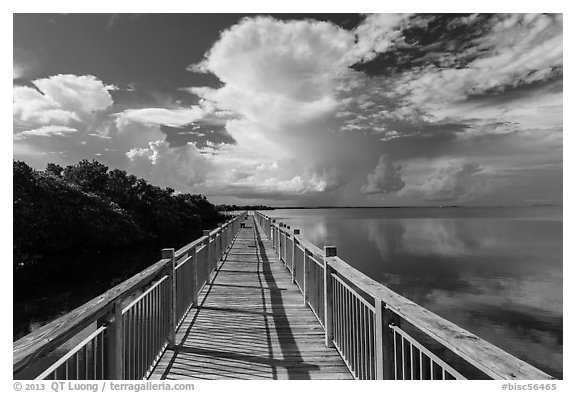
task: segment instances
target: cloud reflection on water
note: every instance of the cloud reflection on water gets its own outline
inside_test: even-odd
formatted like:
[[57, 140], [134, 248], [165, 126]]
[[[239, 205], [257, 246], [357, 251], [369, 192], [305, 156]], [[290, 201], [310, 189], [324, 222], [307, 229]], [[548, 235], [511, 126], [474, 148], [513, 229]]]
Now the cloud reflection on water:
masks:
[[354, 215], [348, 211], [339, 216], [336, 212], [283, 212], [285, 217], [294, 217], [285, 221], [302, 229], [303, 236], [319, 246], [330, 244], [337, 245], [339, 255], [351, 265], [406, 297], [531, 363], [557, 376], [562, 374], [562, 220], [538, 220], [474, 217], [439, 218], [410, 216], [382, 218], [361, 210]]

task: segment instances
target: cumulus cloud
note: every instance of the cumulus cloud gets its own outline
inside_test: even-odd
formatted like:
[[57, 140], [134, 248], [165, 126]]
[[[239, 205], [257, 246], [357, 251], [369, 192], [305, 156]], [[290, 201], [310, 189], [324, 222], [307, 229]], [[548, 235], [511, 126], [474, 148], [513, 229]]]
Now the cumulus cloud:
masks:
[[[275, 191], [296, 194], [313, 193], [325, 188], [331, 188], [337, 176], [331, 174], [326, 181], [326, 157], [347, 149], [343, 144], [333, 143], [339, 136], [333, 132], [338, 127], [334, 120], [336, 111], [340, 104], [336, 89], [340, 80], [348, 78], [350, 71], [348, 67], [358, 59], [352, 52], [355, 44], [353, 34], [331, 23], [315, 21], [279, 21], [265, 16], [245, 20], [225, 31], [207, 54], [203, 62], [192, 68], [214, 73], [224, 84], [219, 88], [196, 87], [187, 89], [218, 109], [235, 113], [237, 118], [226, 123], [226, 129], [238, 144], [224, 153], [239, 162], [245, 161], [250, 168], [244, 169], [252, 175], [238, 181], [238, 187], [247, 190], [251, 187], [255, 193], [271, 194]], [[297, 164], [269, 170], [265, 179], [252, 163], [254, 159], [272, 168], [274, 162], [293, 162]]]
[[132, 172], [147, 179], [159, 185], [175, 187], [189, 187], [203, 182], [207, 173], [209, 164], [206, 159], [196, 148], [193, 144], [189, 144], [175, 148], [171, 148], [167, 142], [161, 140], [148, 143], [148, 148], [134, 148], [127, 152], [126, 155], [130, 161], [130, 168]]
[[257, 17], [244, 20], [224, 32], [208, 53], [205, 60], [201, 64], [201, 68], [214, 74], [230, 88], [252, 93], [276, 94], [297, 101], [314, 101], [323, 98], [333, 87], [332, 80], [354, 61], [350, 56], [350, 51], [354, 44], [354, 37], [346, 31], [331, 23], [316, 21], [291, 21], [283, 22], [267, 17]]
[[[175, 126], [220, 120], [237, 144], [233, 146], [220, 147], [210, 146], [200, 150], [209, 164], [205, 185], [214, 192], [221, 193], [235, 192], [249, 197], [286, 195], [300, 196], [317, 194], [336, 189], [351, 178], [343, 175], [360, 162], [374, 159], [374, 153], [357, 154], [350, 146], [351, 140], [341, 135], [342, 123], [336, 116], [345, 99], [342, 86], [351, 84], [358, 73], [349, 68], [353, 63], [387, 49], [390, 43], [399, 37], [399, 25], [408, 18], [404, 15], [370, 16], [353, 32], [345, 30], [331, 23], [311, 20], [281, 21], [268, 17], [246, 18], [223, 32], [218, 40], [206, 54], [203, 61], [188, 68], [193, 72], [212, 72], [223, 84], [220, 88], [192, 87], [183, 89], [200, 97], [204, 107], [176, 109], [151, 108], [126, 110], [116, 116], [116, 123], [120, 129], [132, 124]], [[358, 148], [365, 146], [374, 151], [368, 140], [358, 144]], [[395, 132], [388, 132], [383, 134], [395, 138]], [[147, 157], [151, 157], [150, 148], [145, 148]], [[134, 151], [130, 155], [134, 161], [137, 157]], [[362, 104], [367, 107], [371, 104], [367, 101]]]
[[367, 175], [367, 184], [362, 187], [361, 191], [366, 194], [387, 194], [399, 191], [406, 185], [402, 178], [401, 173], [402, 169], [400, 165], [395, 165], [387, 155], [382, 155], [379, 159], [378, 163], [373, 172]]
[[119, 128], [123, 128], [127, 123], [139, 123], [149, 125], [163, 125], [175, 127], [186, 125], [203, 118], [204, 116], [203, 110], [199, 107], [195, 106], [194, 107], [177, 109], [155, 108], [128, 109], [116, 115], [116, 123]]
[[427, 200], [434, 201], [456, 201], [467, 197], [478, 191], [481, 184], [477, 175], [485, 169], [476, 162], [464, 161], [466, 162], [451, 162], [440, 167], [431, 175], [427, 177], [423, 184], [418, 187], [418, 192], [422, 193], [423, 197]]
[[[192, 86], [180, 89], [200, 97], [200, 104], [188, 107], [172, 102], [165, 107], [131, 108], [109, 115], [114, 110], [110, 91], [114, 89], [93, 76], [58, 75], [33, 81], [31, 86], [14, 87], [14, 124], [20, 151], [32, 140], [45, 150], [54, 151], [83, 143], [90, 155], [98, 154], [156, 183], [177, 188], [186, 185], [211, 195], [231, 195], [247, 198], [292, 199], [299, 202], [308, 196], [321, 195], [322, 201], [363, 204], [358, 195], [380, 195], [390, 202], [410, 197], [412, 201], [464, 200], [478, 192], [478, 185], [495, 166], [486, 166], [500, 159], [498, 170], [512, 168], [511, 152], [529, 151], [526, 145], [544, 138], [526, 139], [527, 133], [553, 132], [541, 157], [530, 156], [525, 162], [550, 164], [550, 151], [561, 145], [562, 115], [562, 85], [549, 83], [562, 74], [562, 16], [553, 15], [509, 15], [456, 17], [447, 25], [460, 29], [478, 29], [459, 41], [445, 33], [447, 16], [379, 15], [368, 15], [355, 30], [346, 30], [332, 23], [312, 20], [280, 21], [270, 17], [246, 18], [223, 32], [200, 63], [190, 66], [193, 71], [211, 73], [221, 81], [221, 87]], [[217, 130], [237, 142], [186, 144], [198, 135]], [[161, 130], [167, 127], [181, 128], [195, 135], [172, 144]], [[438, 41], [425, 44], [409, 37], [419, 31], [424, 36], [437, 33]], [[383, 72], [365, 73], [356, 65], [386, 68]], [[417, 160], [429, 160], [435, 164], [419, 170]], [[462, 52], [454, 43], [466, 41]], [[104, 149], [113, 145], [119, 154]], [[62, 148], [50, 142], [58, 139]], [[469, 156], [468, 162], [455, 158]], [[562, 154], [554, 150], [553, 159]]]
[[353, 31], [357, 37], [357, 42], [354, 51], [354, 55], [358, 57], [360, 61], [369, 61], [375, 58], [377, 54], [385, 52], [393, 46], [403, 43], [402, 32], [402, 28], [407, 27], [410, 14], [398, 14], [385, 13], [381, 14], [376, 14], [368, 15], [364, 21]]
[[105, 85], [102, 81], [91, 75], [80, 76], [68, 74], [60, 74], [46, 78], [36, 79], [32, 83], [35, 87], [23, 86], [15, 86], [13, 90], [13, 115], [16, 122], [33, 125], [68, 125], [72, 123], [87, 122], [92, 121], [96, 112], [104, 111], [112, 105], [113, 101], [109, 91], [115, 87], [109, 85]]
[[287, 160], [281, 160], [264, 163], [259, 163], [253, 168], [245, 167], [244, 175], [235, 174], [229, 183], [225, 184], [220, 183], [220, 187], [227, 193], [250, 198], [261, 197], [266, 197], [274, 199], [292, 199], [299, 196], [315, 194], [320, 194], [334, 187], [334, 179], [327, 173], [323, 173], [309, 172], [309, 169], [301, 167], [294, 171], [295, 167], [298, 167], [297, 163]]
[[27, 137], [36, 136], [40, 137], [63, 136], [70, 134], [76, 133], [79, 131], [74, 128], [63, 126], [44, 126], [39, 128], [30, 130], [23, 131], [14, 135], [15, 140], [25, 139]]

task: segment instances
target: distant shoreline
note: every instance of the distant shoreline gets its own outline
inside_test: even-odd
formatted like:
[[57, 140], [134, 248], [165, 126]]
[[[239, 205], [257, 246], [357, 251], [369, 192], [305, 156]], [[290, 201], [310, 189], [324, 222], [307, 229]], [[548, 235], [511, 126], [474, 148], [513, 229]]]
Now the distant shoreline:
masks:
[[402, 209], [427, 208], [425, 209], [434, 208], [507, 208], [525, 208], [548, 207], [553, 207], [562, 208], [564, 205], [548, 204], [534, 204], [536, 205], [502, 206], [474, 206], [452, 205], [430, 206], [319, 206], [307, 207], [303, 206], [291, 207], [269, 207], [265, 210], [296, 209]]

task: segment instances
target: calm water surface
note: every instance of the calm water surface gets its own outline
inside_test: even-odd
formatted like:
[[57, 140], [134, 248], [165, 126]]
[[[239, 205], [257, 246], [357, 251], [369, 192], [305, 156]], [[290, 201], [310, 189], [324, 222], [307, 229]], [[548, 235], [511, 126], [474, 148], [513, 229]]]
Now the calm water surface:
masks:
[[539, 208], [449, 208], [291, 209], [267, 211], [268, 215], [279, 219], [294, 228], [300, 228], [302, 235], [317, 246], [332, 245], [337, 246], [338, 255], [352, 266], [408, 298], [556, 377], [562, 377], [563, 332], [562, 327], [562, 209], [555, 207]]

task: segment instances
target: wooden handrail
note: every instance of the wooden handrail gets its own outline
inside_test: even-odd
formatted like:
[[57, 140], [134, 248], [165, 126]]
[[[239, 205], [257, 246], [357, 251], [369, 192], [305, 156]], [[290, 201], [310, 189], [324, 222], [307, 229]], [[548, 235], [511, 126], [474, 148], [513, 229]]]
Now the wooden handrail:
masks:
[[489, 376], [496, 379], [553, 379], [551, 376], [458, 326], [400, 295], [354, 268], [338, 257], [330, 257], [327, 262], [336, 272], [372, 298], [381, 300], [387, 308], [465, 360]]
[[175, 251], [175, 259], [178, 260], [189, 253], [189, 251], [193, 249], [195, 247], [200, 246], [204, 243], [206, 236], [201, 236], [201, 237], [191, 242], [186, 245]]
[[[175, 251], [175, 259], [178, 260], [182, 257], [188, 254], [189, 251], [195, 247], [203, 245], [207, 236], [204, 235]], [[212, 237], [217, 235], [231, 223], [237, 219], [237, 217], [235, 217], [227, 222], [222, 226], [210, 231], [210, 236]]]
[[[394, 314], [457, 355], [462, 359], [490, 377], [496, 379], [527, 379], [538, 380], [554, 378], [541, 370], [519, 359], [503, 350], [402, 296], [354, 268], [337, 256], [327, 256], [325, 260], [332, 273], [354, 285], [359, 291], [372, 300], [379, 318], [382, 318], [381, 306]], [[324, 252], [318, 247], [305, 240], [301, 235], [293, 236], [298, 243], [304, 244], [307, 250], [319, 257], [324, 257]], [[290, 232], [272, 221], [270, 217], [257, 212], [273, 230], [290, 236]]]
[[[61, 317], [37, 329], [13, 343], [13, 374], [17, 373], [37, 359], [55, 349], [101, 318], [114, 311], [115, 304], [131, 296], [134, 292], [147, 285], [154, 280], [161, 277], [172, 265], [172, 259], [164, 258], [109, 290]], [[204, 243], [207, 237], [203, 236], [174, 252], [176, 261], [186, 254], [194, 247]], [[218, 234], [223, 228], [241, 218], [244, 214], [240, 214], [227, 221], [225, 226], [218, 228], [211, 233]]]
[[18, 372], [34, 360], [56, 348], [109, 312], [113, 307], [115, 302], [130, 292], [149, 283], [171, 264], [171, 259], [162, 259], [151, 266], [114, 287], [103, 294], [91, 300], [65, 315], [35, 330], [26, 336], [13, 343], [13, 373]]

